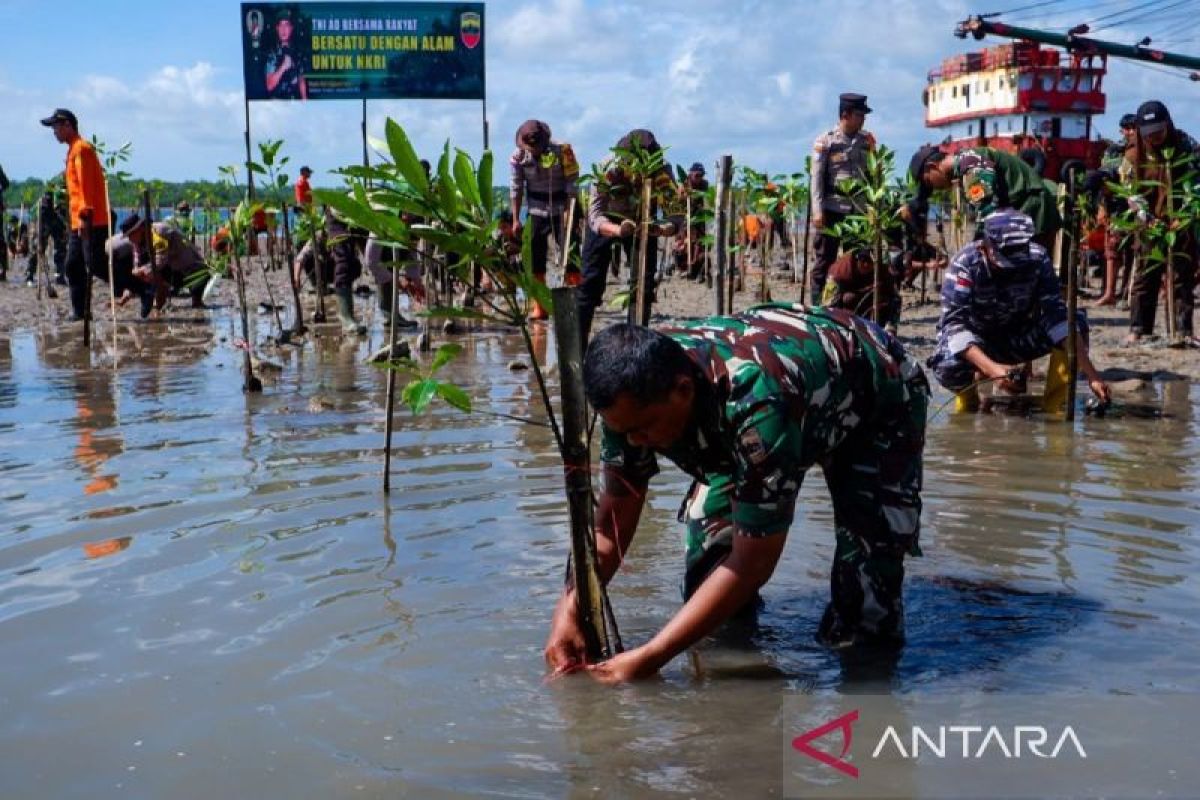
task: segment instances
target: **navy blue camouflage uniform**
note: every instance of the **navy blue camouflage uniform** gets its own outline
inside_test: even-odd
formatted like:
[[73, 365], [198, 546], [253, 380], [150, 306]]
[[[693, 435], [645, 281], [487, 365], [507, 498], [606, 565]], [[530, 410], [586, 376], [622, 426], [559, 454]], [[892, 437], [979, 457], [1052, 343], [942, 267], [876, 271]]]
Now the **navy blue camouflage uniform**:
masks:
[[[1018, 364], [1044, 356], [1063, 344], [1068, 332], [1068, 313], [1052, 263], [1044, 248], [1031, 241], [1034, 230], [1030, 217], [1011, 209], [992, 213], [984, 222], [984, 240], [970, 243], [953, 258], [945, 274], [941, 292], [941, 311], [936, 352], [926, 361], [940, 385], [958, 393], [975, 382], [975, 367], [962, 354], [974, 344], [998, 364]], [[1080, 309], [1077, 316], [1079, 330], [1086, 340], [1088, 329], [1085, 313]], [[985, 240], [1000, 251], [999, 258], [989, 258], [984, 251]]]

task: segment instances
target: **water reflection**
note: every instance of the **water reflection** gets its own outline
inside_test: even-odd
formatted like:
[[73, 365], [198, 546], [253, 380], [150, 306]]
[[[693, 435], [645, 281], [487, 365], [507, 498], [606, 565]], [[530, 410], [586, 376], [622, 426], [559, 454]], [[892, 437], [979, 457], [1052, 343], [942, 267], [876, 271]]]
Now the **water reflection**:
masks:
[[[1162, 405], [1166, 417], [1081, 419], [1073, 431], [1054, 419], [1009, 417], [941, 418], [930, 429], [923, 558], [910, 560], [906, 592], [909, 644], [898, 655], [829, 652], [811, 640], [828, 594], [833, 518], [819, 481], [810, 481], [786, 551], [756, 621], [725, 630], [664, 670], [663, 680], [613, 691], [577, 677], [544, 685], [540, 652], [567, 551], [561, 470], [548, 429], [437, 406], [421, 417], [397, 410], [392, 493], [381, 494], [384, 374], [362, 362], [371, 343], [323, 337], [303, 348], [263, 349], [263, 357], [282, 365], [261, 397], [244, 397], [226, 318], [212, 324], [118, 332], [129, 347], [114, 370], [103, 349], [81, 353], [75, 331], [0, 342], [0, 429], [6, 526], [0, 538], [0, 634], [14, 653], [0, 691], [7, 701], [0, 745], [12, 765], [0, 778], [5, 796], [136, 795], [247, 794], [314, 796], [779, 796], [789, 730], [781, 711], [790, 696], [847, 693], [1195, 691], [1200, 639], [1193, 574], [1200, 565], [1195, 394], [1187, 383], [1152, 383], [1138, 402]], [[648, 638], [679, 607], [679, 531], [673, 515], [686, 480], [668, 470], [660, 476], [632, 553], [614, 585], [613, 603], [628, 644]], [[533, 374], [507, 369], [522, 353], [520, 342], [491, 330], [456, 339], [467, 347], [443, 377], [469, 387], [479, 408], [543, 419]], [[97, 491], [64, 498], [63, 475]], [[553, 342], [538, 332], [534, 343], [553, 359]]]

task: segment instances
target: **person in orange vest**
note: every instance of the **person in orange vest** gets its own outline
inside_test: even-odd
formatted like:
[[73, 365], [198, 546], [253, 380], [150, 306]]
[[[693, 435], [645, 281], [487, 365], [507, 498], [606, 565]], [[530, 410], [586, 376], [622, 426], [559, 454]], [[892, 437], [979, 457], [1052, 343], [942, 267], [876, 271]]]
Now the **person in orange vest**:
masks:
[[110, 215], [106, 197], [104, 172], [94, 147], [79, 134], [77, 118], [70, 110], [59, 108], [40, 123], [51, 129], [57, 141], [68, 146], [65, 175], [69, 204], [67, 255], [65, 266], [74, 321], [81, 321], [90, 317], [88, 286], [92, 275], [108, 281], [105, 244], [109, 237]]

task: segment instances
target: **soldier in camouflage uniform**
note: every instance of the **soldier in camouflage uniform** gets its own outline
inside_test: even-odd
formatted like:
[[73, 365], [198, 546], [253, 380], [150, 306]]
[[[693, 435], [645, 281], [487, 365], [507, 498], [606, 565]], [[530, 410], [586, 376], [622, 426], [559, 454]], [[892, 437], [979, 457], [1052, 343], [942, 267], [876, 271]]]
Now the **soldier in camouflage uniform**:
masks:
[[848, 93], [839, 96], [839, 125], [815, 139], [811, 168], [811, 203], [813, 211], [812, 223], [815, 235], [813, 244], [814, 264], [811, 275], [810, 301], [813, 306], [820, 303], [829, 269], [839, 255], [840, 239], [827, 231], [855, 210], [852, 199], [843, 194], [837, 186], [840, 182], [861, 177], [866, 163], [866, 154], [877, 146], [873, 135], [863, 129], [866, 114], [871, 112], [864, 95]]
[[[937, 347], [927, 364], [941, 385], [959, 395], [959, 410], [972, 411], [979, 407], [975, 384], [981, 379], [994, 379], [1002, 389], [1015, 393], [1021, 392], [1020, 364], [1055, 352], [1065, 368], [1065, 355], [1061, 352], [1068, 334], [1068, 313], [1049, 257], [1043, 248], [1032, 241], [1034, 228], [1031, 218], [1014, 210], [996, 212], [984, 220], [984, 239], [968, 244], [953, 258], [943, 282]], [[1077, 320], [1081, 335], [1077, 339], [1078, 363], [1095, 396], [1107, 402], [1110, 393], [1088, 356], [1086, 313], [1080, 309]], [[1054, 361], [1049, 375], [1056, 375], [1059, 369]]]
[[934, 146], [921, 147], [910, 162], [910, 174], [919, 185], [919, 199], [927, 198], [932, 191], [951, 188], [956, 182], [961, 184], [965, 200], [974, 209], [978, 223], [976, 238], [982, 235], [982, 220], [999, 209], [1016, 209], [1031, 218], [1035, 227], [1035, 240], [1048, 250], [1053, 248], [1055, 237], [1063, 222], [1057, 210], [1057, 196], [1050, 183], [1017, 156], [1005, 152], [984, 147], [971, 148], [951, 155]]
[[[833, 501], [837, 545], [831, 573], [831, 596], [817, 638], [835, 647], [865, 642], [895, 647], [904, 641], [902, 589], [904, 555], [918, 555], [923, 450], [928, 388], [922, 369], [893, 338], [873, 323], [840, 310], [807, 308], [798, 304], [767, 304], [730, 318], [715, 318], [657, 331], [622, 324], [599, 333], [587, 353], [583, 372], [588, 398], [602, 418], [602, 489], [597, 515], [599, 565], [603, 581], [612, 576], [636, 529], [648, 482], [658, 469], [655, 453], [666, 456], [696, 480], [681, 511], [685, 534], [685, 606], [652, 642], [592, 668], [600, 681], [618, 681], [647, 676], [752, 601], [775, 567], [793, 518], [800, 485], [809, 467], [822, 466]], [[580, 655], [572, 592], [568, 588], [559, 604], [545, 656], [558, 671], [578, 666]]]

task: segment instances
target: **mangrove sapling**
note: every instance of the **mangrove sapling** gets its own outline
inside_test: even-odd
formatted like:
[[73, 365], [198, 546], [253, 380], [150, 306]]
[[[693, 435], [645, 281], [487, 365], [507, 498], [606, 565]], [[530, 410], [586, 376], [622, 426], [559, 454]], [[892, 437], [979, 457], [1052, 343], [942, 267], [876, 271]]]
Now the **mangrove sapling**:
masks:
[[[449, 277], [466, 284], [477, 267], [495, 289], [493, 296], [479, 296], [475, 308], [447, 306], [428, 309], [424, 315], [435, 318], [473, 320], [518, 327], [526, 348], [535, 380], [564, 468], [564, 476], [577, 481], [579, 476], [569, 466], [576, 455], [568, 451], [530, 332], [529, 314], [532, 300], [551, 310], [554, 306], [549, 289], [534, 277], [528, 246], [524, 247], [520, 271], [511, 269], [505, 244], [500, 235], [492, 182], [493, 154], [485, 150], [477, 165], [467, 153], [444, 146], [433, 182], [427, 177], [403, 129], [389, 118], [384, 125], [389, 157], [371, 166], [342, 169], [351, 192], [316, 190], [317, 198], [338, 212], [348, 222], [373, 234], [382, 246], [394, 246], [414, 252], [422, 239], [450, 256], [444, 267]], [[408, 373], [412, 377], [401, 394], [401, 401], [418, 414], [436, 398], [464, 411], [472, 410], [471, 398], [463, 389], [438, 379], [438, 373], [462, 350], [457, 344], [440, 345], [426, 369], [410, 359], [390, 360], [379, 366]], [[572, 531], [591, 537], [590, 525], [572, 524]], [[592, 625], [591, 641], [604, 641]], [[612, 653], [589, 652], [591, 658], [603, 658]], [[590, 474], [583, 469], [588, 485], [590, 497]], [[402, 216], [421, 221], [409, 224]], [[587, 563], [575, 567], [587, 571]]]
[[[1133, 287], [1140, 277], [1157, 270], [1165, 271], [1167, 299], [1166, 322], [1169, 344], [1176, 345], [1184, 343], [1181, 332], [1176, 331], [1175, 262], [1181, 256], [1190, 259], [1195, 257], [1192, 252], [1181, 253], [1178, 248], [1186, 246], [1194, 250], [1194, 243], [1184, 239], [1186, 232], [1196, 230], [1200, 222], [1200, 198], [1197, 194], [1198, 178], [1192, 153], [1177, 154], [1172, 148], [1164, 148], [1162, 155], [1163, 181], [1134, 174], [1126, 183], [1108, 183], [1111, 193], [1125, 201], [1126, 209], [1112, 216], [1109, 221], [1117, 231], [1135, 239], [1138, 257], [1128, 286], [1131, 300]], [[1160, 200], [1153, 209], [1148, 199], [1157, 195]]]
[[[288, 217], [287, 188], [289, 184], [289, 176], [281, 171], [289, 161], [289, 157], [278, 155], [284, 140], [268, 140], [258, 143], [261, 162], [249, 162], [250, 173], [264, 176], [260, 188], [263, 195], [268, 219], [277, 212], [282, 215], [285, 235], [285, 265], [293, 295], [295, 317], [292, 329], [285, 331], [265, 268], [263, 272], [263, 278], [277, 326], [279, 343], [288, 343], [292, 335], [303, 331], [302, 312], [300, 306], [299, 291], [292, 267]], [[271, 246], [267, 251], [272, 272], [278, 269], [277, 247]]]
[[831, 227], [831, 233], [840, 240], [844, 251], [866, 251], [871, 253], [873, 264], [871, 319], [882, 325], [883, 310], [882, 301], [883, 262], [886, 239], [894, 232], [902, 230], [903, 222], [900, 213], [907, 187], [897, 183], [889, 183], [894, 173], [894, 152], [884, 145], [867, 153], [861, 176], [839, 182], [839, 192], [849, 199], [854, 209], [843, 221]]

